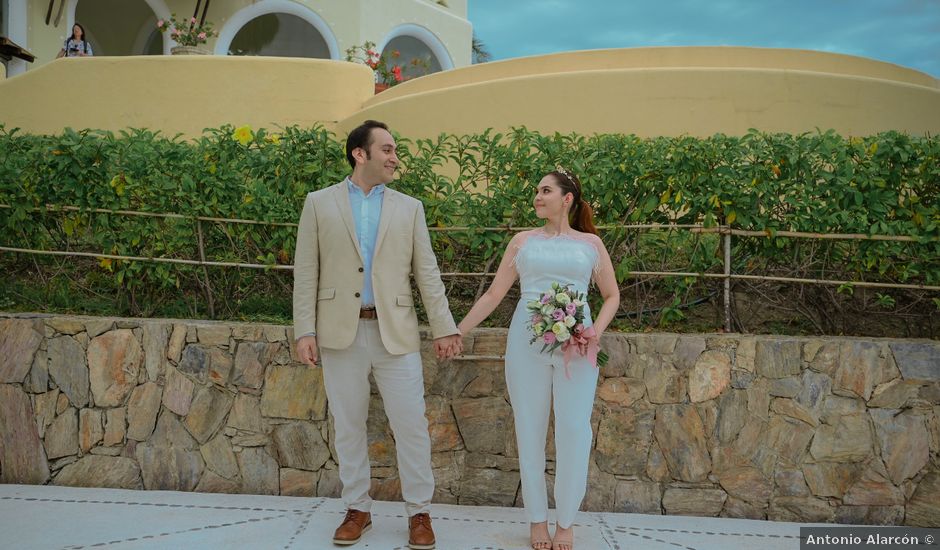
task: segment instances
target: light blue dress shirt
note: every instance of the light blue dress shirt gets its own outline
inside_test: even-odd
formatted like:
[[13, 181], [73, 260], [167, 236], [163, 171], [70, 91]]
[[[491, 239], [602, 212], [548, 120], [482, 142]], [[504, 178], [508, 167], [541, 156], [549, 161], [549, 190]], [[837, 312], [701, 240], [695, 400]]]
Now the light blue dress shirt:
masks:
[[374, 306], [375, 302], [371, 274], [372, 264], [381, 214], [385, 185], [381, 184], [372, 188], [367, 196], [362, 190], [347, 177], [346, 182], [360, 250], [364, 261], [364, 285], [361, 295], [361, 302], [363, 307]]

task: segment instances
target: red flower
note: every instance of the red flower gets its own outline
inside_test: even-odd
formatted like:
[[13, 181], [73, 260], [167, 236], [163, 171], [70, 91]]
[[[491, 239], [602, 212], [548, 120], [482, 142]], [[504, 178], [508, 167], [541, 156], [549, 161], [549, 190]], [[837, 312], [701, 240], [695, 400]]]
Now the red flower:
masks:
[[400, 66], [396, 65], [396, 67], [395, 65], [392, 71], [393, 71], [394, 77], [397, 82], [401, 82], [403, 80], [402, 75], [402, 70]]

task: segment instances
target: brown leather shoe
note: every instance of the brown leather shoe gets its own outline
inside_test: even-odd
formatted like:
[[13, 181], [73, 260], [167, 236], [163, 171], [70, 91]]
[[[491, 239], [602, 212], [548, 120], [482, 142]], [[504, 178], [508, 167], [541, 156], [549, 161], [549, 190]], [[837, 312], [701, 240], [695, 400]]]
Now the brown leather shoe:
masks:
[[420, 513], [409, 518], [409, 548], [413, 550], [431, 550], [435, 548], [435, 537], [431, 525], [431, 519], [428, 513]]
[[336, 529], [333, 540], [333, 544], [344, 546], [352, 545], [358, 542], [363, 534], [371, 528], [371, 513], [352, 509], [348, 509], [342, 524]]

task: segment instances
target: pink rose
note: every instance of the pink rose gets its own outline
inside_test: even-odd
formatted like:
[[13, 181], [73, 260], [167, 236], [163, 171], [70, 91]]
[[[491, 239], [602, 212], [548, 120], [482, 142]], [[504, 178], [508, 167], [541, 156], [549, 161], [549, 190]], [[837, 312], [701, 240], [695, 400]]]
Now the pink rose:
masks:
[[556, 337], [554, 333], [552, 332], [546, 332], [543, 337], [545, 343], [550, 345], [556, 343]]
[[576, 311], [576, 306], [572, 303], [570, 303], [566, 305], [565, 310], [568, 315], [574, 315]]
[[556, 309], [552, 314], [552, 318], [556, 321], [560, 321], [564, 319], [565, 317], [565, 313], [564, 311], [560, 309]]
[[206, 38], [206, 33], [204, 32], [202, 32], [198, 34], [198, 38], [201, 40], [205, 40]]
[[195, 24], [197, 20], [195, 17], [191, 17], [191, 20], [190, 20], [192, 24]]
[[553, 298], [552, 294], [547, 293], [542, 296], [540, 300], [542, 304], [547, 304]]
[[164, 24], [164, 20], [160, 19], [159, 21], [158, 19], [157, 26], [158, 28], [162, 28]]
[[531, 318], [531, 324], [535, 324], [539, 323], [543, 321], [543, 316], [539, 314], [534, 314]]

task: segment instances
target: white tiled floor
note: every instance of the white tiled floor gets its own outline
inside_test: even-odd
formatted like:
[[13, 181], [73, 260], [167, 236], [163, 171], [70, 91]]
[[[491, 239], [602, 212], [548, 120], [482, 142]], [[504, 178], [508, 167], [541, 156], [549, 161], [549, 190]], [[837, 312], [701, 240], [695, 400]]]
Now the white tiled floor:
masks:
[[[345, 512], [338, 499], [92, 489], [46, 486], [0, 485], [0, 549], [19, 549], [334, 549], [329, 539]], [[745, 520], [603, 513], [581, 513], [576, 528], [577, 550], [678, 549], [702, 550], [799, 549], [799, 524]], [[438, 550], [524, 549], [528, 547], [528, 527], [522, 509], [513, 508], [433, 505], [432, 514]], [[377, 502], [373, 509], [373, 527], [353, 549], [407, 549], [407, 524], [404, 507], [401, 503]]]

